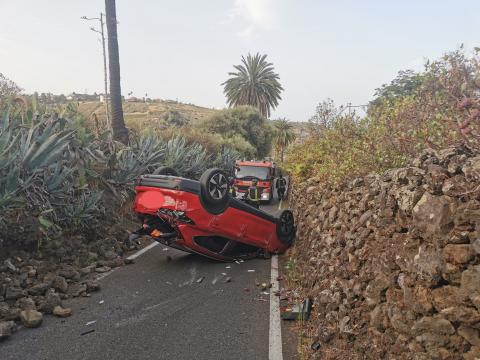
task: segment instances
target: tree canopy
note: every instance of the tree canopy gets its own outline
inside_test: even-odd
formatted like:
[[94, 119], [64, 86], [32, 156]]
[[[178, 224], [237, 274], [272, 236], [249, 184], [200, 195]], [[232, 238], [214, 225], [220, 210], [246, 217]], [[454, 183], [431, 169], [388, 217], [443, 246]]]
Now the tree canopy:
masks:
[[[209, 132], [213, 133], [220, 134], [225, 138], [233, 145], [243, 146], [247, 152], [247, 155], [255, 156], [259, 158], [263, 158], [269, 154], [272, 146], [273, 129], [271, 125], [263, 115], [256, 109], [250, 106], [241, 106], [231, 109], [226, 109], [219, 112], [206, 121], [203, 125]], [[242, 139], [252, 146], [249, 150]]]
[[235, 107], [245, 105], [249, 105], [258, 109], [264, 117], [270, 117], [271, 110], [276, 108], [281, 98], [280, 94], [284, 90], [279, 81], [279, 75], [274, 72], [273, 64], [266, 61], [267, 55], [262, 55], [258, 53], [254, 55], [248, 54], [246, 58], [242, 55], [242, 64], [234, 66], [236, 72], [229, 72], [230, 78], [222, 84], [224, 87], [224, 92], [227, 98], [227, 102], [230, 107]]

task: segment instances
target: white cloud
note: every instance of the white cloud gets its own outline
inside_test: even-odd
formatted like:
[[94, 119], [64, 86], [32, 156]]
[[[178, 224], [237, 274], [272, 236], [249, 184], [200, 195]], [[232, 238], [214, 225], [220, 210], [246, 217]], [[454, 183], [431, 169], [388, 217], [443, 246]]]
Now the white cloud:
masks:
[[248, 38], [254, 35], [257, 30], [262, 29], [270, 30], [274, 27], [277, 19], [276, 4], [278, 7], [278, 0], [235, 0], [233, 7], [228, 14], [229, 20], [240, 20], [242, 23], [244, 28], [238, 32], [238, 36], [244, 38]]

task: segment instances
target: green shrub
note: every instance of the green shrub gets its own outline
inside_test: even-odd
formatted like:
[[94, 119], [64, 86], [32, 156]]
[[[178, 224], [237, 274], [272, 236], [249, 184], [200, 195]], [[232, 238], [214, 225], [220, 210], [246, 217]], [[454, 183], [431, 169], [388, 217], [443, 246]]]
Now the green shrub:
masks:
[[266, 118], [261, 115], [259, 111], [255, 108], [247, 106], [240, 106], [235, 108], [222, 110], [212, 116], [201, 125], [202, 128], [213, 134], [220, 134], [226, 141], [226, 143], [232, 145], [238, 151], [246, 156], [255, 156], [259, 158], [263, 158], [269, 154], [272, 146], [273, 128]]
[[370, 104], [366, 116], [360, 118], [355, 113], [346, 115], [344, 109], [333, 108], [330, 100], [320, 104], [315, 117], [311, 123], [310, 135], [304, 143], [295, 145], [289, 152], [287, 167], [299, 177], [317, 177], [326, 182], [334, 183], [374, 171], [379, 172], [389, 168], [401, 166], [423, 149], [427, 147], [440, 148], [451, 144], [463, 142], [475, 147], [479, 147], [480, 125], [480, 60], [477, 52], [471, 59], [460, 50], [448, 54], [438, 61], [427, 63], [424, 73], [401, 72], [395, 80], [377, 90], [377, 96]]

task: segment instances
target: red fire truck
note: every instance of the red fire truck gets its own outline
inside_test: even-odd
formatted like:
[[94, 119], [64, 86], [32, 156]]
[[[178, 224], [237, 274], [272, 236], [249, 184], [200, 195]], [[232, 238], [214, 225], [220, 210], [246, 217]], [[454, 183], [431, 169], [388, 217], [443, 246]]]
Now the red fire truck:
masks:
[[261, 201], [270, 203], [273, 198], [273, 194], [275, 174], [275, 164], [270, 161], [236, 161], [235, 166], [235, 176], [234, 185], [237, 192], [237, 196], [243, 196], [248, 188], [252, 185], [252, 180], [256, 179], [258, 181], [257, 186], [261, 191]]

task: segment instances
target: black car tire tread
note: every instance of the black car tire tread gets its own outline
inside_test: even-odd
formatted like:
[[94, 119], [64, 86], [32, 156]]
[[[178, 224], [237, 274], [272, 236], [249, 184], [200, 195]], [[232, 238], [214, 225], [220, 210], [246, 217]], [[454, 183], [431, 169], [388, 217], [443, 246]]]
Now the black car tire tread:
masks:
[[290, 246], [293, 242], [295, 238], [296, 232], [296, 226], [295, 228], [293, 213], [289, 210], [283, 210], [277, 220], [276, 230], [279, 240], [285, 244]]

